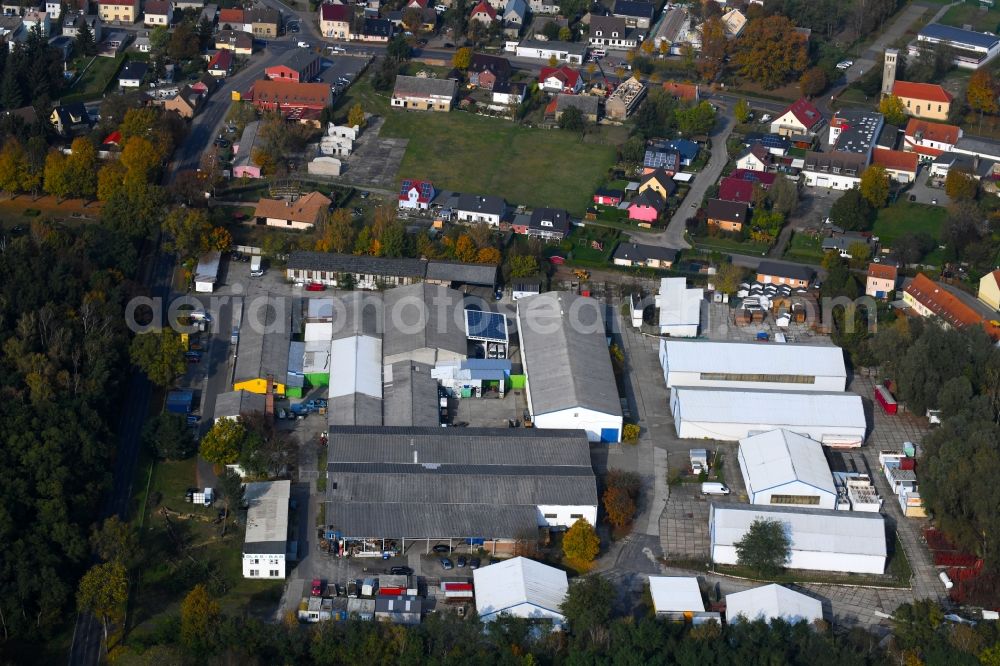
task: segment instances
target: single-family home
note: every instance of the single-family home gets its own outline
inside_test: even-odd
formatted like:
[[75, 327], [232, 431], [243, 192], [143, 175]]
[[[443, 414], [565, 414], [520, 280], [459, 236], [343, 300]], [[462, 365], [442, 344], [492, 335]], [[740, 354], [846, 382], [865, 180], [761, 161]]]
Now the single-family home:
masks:
[[910, 183], [916, 180], [919, 158], [918, 154], [914, 152], [891, 150], [876, 147], [873, 152], [872, 163], [884, 167], [890, 178], [899, 183]]
[[246, 32], [233, 30], [221, 30], [215, 34], [215, 48], [231, 50], [238, 55], [252, 55], [253, 51], [253, 37]]
[[649, 30], [655, 13], [655, 6], [653, 3], [636, 0], [616, 0], [612, 14], [616, 17], [624, 19], [629, 27], [637, 28], [641, 30]]
[[494, 196], [486, 196], [467, 194], [460, 194], [453, 210], [458, 222], [475, 223], [485, 223], [495, 227], [499, 225], [506, 212], [506, 203], [503, 198]]
[[750, 181], [761, 185], [763, 189], [767, 190], [775, 181], [779, 174], [772, 172], [767, 172], [739, 169], [734, 169], [727, 177], [741, 179]]
[[817, 135], [822, 128], [825, 120], [823, 116], [813, 104], [804, 98], [800, 98], [779, 115], [771, 122], [770, 131], [776, 134], [793, 137], [805, 136], [810, 137]]
[[387, 43], [392, 37], [394, 28], [392, 22], [386, 19], [382, 19], [375, 17], [369, 17], [364, 20], [361, 35], [355, 35], [355, 37], [363, 41], [368, 42]]
[[319, 75], [321, 68], [321, 59], [315, 52], [305, 49], [295, 49], [288, 52], [280, 64], [265, 68], [265, 76], [270, 79], [275, 79], [298, 82], [307, 82]]
[[53, 109], [49, 119], [53, 127], [59, 135], [68, 138], [83, 133], [89, 132], [92, 125], [92, 122], [86, 108], [82, 102], [75, 102], [57, 106]]
[[30, 10], [25, 12], [22, 18], [22, 24], [26, 33], [30, 33], [32, 30], [37, 29], [42, 37], [48, 38], [51, 33], [51, 19], [48, 13], [44, 11], [34, 10]]
[[759, 144], [765, 147], [772, 155], [779, 156], [785, 156], [793, 145], [788, 137], [770, 133], [766, 133], [750, 132], [743, 136], [743, 146], [749, 147], [755, 144]]
[[565, 110], [569, 108], [575, 108], [580, 110], [584, 122], [595, 123], [599, 120], [600, 106], [600, 101], [598, 97], [589, 95], [577, 95], [562, 93], [558, 93], [545, 109], [545, 116], [553, 118], [557, 123]]
[[552, 15], [557, 15], [561, 12], [561, 8], [559, 4], [558, 0], [529, 0], [529, 6], [533, 14]]
[[[323, 37], [341, 40], [347, 40], [351, 38], [351, 23], [354, 16], [354, 5], [325, 3], [320, 5], [319, 11], [320, 17], [320, 31]], [[222, 22], [220, 17], [220, 26]]]
[[698, 84], [681, 83], [670, 81], [663, 83], [663, 90], [669, 95], [677, 100], [689, 102], [698, 102], [700, 98], [699, 88]]
[[841, 190], [845, 190], [860, 185], [861, 174], [867, 166], [868, 160], [866, 154], [840, 151], [825, 153], [809, 152], [805, 155], [803, 171], [805, 185], [812, 187], [821, 187]]
[[637, 44], [636, 33], [629, 29], [624, 18], [613, 16], [604, 16], [592, 15], [590, 24], [589, 43], [591, 47], [596, 47], [625, 50], [635, 48]]
[[697, 157], [700, 152], [700, 147], [696, 142], [682, 138], [671, 140], [664, 145], [678, 152], [680, 159], [681, 166], [690, 166]]
[[647, 142], [643, 160], [643, 175], [662, 168], [671, 178], [681, 170], [681, 160], [679, 152], [674, 148], [671, 141], [660, 139], [652, 139]]
[[256, 6], [246, 11], [244, 15], [245, 25], [244, 27], [249, 26], [249, 32], [257, 39], [272, 39], [278, 36], [281, 24], [281, 15], [277, 10], [270, 7], [260, 6]]
[[661, 246], [655, 246], [624, 242], [618, 246], [613, 254], [613, 261], [615, 265], [627, 267], [639, 266], [660, 269], [670, 268], [676, 260], [678, 250]]
[[561, 209], [543, 207], [534, 209], [527, 220], [527, 224], [522, 227], [514, 226], [514, 232], [539, 238], [548, 241], [561, 241], [570, 231], [570, 219], [568, 214], [565, 210]]
[[193, 118], [198, 112], [206, 95], [191, 88], [192, 87], [185, 84], [175, 96], [169, 99], [164, 102], [164, 109], [168, 111], [175, 111], [181, 118], [189, 119]]
[[493, 90], [496, 84], [509, 81], [512, 69], [509, 60], [503, 57], [484, 54], [474, 54], [467, 71], [470, 84], [486, 90]]
[[435, 189], [430, 181], [426, 181], [410, 179], [404, 179], [402, 182], [400, 192], [398, 199], [398, 208], [427, 210], [435, 195]]
[[143, 24], [148, 27], [159, 26], [171, 26], [173, 15], [172, 3], [168, 0], [146, 0], [143, 10]]
[[994, 310], [1000, 311], [1000, 270], [995, 270], [981, 277], [979, 284], [978, 295], [979, 300]]
[[624, 192], [621, 190], [604, 188], [600, 188], [593, 194], [593, 203], [606, 206], [617, 206], [624, 200]]
[[627, 79], [619, 85], [607, 99], [605, 103], [605, 112], [608, 118], [613, 120], [624, 121], [638, 108], [646, 93], [646, 86], [637, 78], [633, 77]]
[[314, 228], [328, 211], [332, 203], [330, 199], [318, 192], [313, 191], [295, 200], [261, 198], [256, 207], [254, 215], [257, 224], [298, 230]]
[[99, 16], [95, 15], [87, 15], [78, 11], [68, 12], [63, 20], [62, 35], [74, 38], [78, 36], [82, 26], [86, 23], [90, 29], [95, 41], [99, 43], [103, 35], [102, 32], [103, 28]]
[[199, 79], [188, 85], [192, 88], [192, 90], [206, 97], [212, 93], [219, 86], [219, 81], [207, 73], [202, 75]]
[[490, 26], [493, 22], [497, 20], [497, 10], [485, 0], [481, 0], [473, 9], [469, 18], [470, 22], [475, 21], [479, 22], [486, 26]]
[[218, 20], [218, 26], [224, 30], [232, 30], [244, 32], [249, 32], [246, 27], [245, 11], [241, 8], [224, 8], [219, 11]]
[[676, 192], [677, 187], [672, 177], [668, 172], [661, 168], [646, 173], [641, 179], [638, 191], [640, 193], [648, 189], [652, 189], [660, 194], [665, 201]]
[[739, 202], [748, 205], [752, 203], [755, 182], [747, 179], [734, 177], [730, 176], [722, 179], [719, 184], [718, 199], [731, 202]]
[[511, 82], [510, 80], [495, 83], [492, 90], [492, 98], [493, 106], [508, 107], [519, 105], [525, 101], [527, 94], [527, 85], [522, 82]]
[[138, 0], [98, 0], [98, 14], [101, 20], [106, 23], [127, 24], [135, 23], [138, 17], [137, 12]]
[[584, 84], [579, 71], [566, 66], [558, 67], [542, 67], [539, 77], [539, 84], [542, 90], [552, 93], [578, 94], [583, 88]]
[[123, 66], [118, 77], [119, 86], [123, 88], [137, 88], [141, 86], [149, 67], [147, 63], [140, 61], [130, 61]]
[[742, 230], [743, 226], [748, 220], [748, 205], [738, 201], [727, 201], [719, 199], [709, 199], [706, 208], [706, 217], [708, 226], [727, 232], [738, 232]]
[[299, 83], [288, 81], [264, 79], [254, 82], [248, 93], [248, 97], [257, 109], [263, 111], [278, 111], [287, 118], [298, 120], [317, 117], [322, 110], [331, 105], [332, 101], [331, 89], [327, 83]]
[[220, 49], [214, 54], [209, 62], [207, 69], [208, 73], [217, 78], [224, 78], [230, 74], [233, 66], [233, 51], [225, 49]]
[[766, 171], [770, 168], [772, 160], [770, 152], [763, 146], [759, 144], [754, 144], [742, 152], [736, 159], [736, 168], [751, 171]]
[[141, 53], [150, 53], [152, 49], [151, 39], [145, 35], [141, 35], [136, 37], [133, 43], [133, 48]]
[[503, 11], [503, 24], [506, 37], [514, 38], [518, 37], [526, 22], [528, 11], [528, 6], [526, 0], [508, 0], [504, 6]]
[[659, 216], [666, 208], [666, 202], [660, 193], [651, 188], [647, 189], [637, 194], [630, 202], [628, 208], [629, 219], [642, 223], [646, 223], [650, 224], [655, 223]]
[[947, 120], [949, 115], [953, 98], [942, 86], [932, 83], [919, 83], [903, 81], [895, 81], [891, 93], [900, 99], [908, 115], [918, 118], [941, 121]]
[[457, 90], [457, 82], [452, 79], [437, 79], [398, 75], [396, 81], [391, 100], [392, 107], [408, 110], [413, 110], [447, 112], [451, 110]]
[[814, 270], [809, 266], [766, 260], [760, 262], [757, 269], [756, 281], [761, 283], [768, 284], [788, 285], [794, 288], [805, 288], [809, 286], [815, 274]]
[[887, 264], [877, 263], [870, 263], [867, 272], [866, 285], [865, 294], [876, 298], [887, 299], [891, 293], [895, 290], [898, 277], [896, 266]]
[[953, 151], [957, 142], [963, 135], [962, 129], [957, 126], [911, 118], [908, 122], [904, 131], [904, 151], [917, 153], [921, 160], [930, 161], [944, 153]]

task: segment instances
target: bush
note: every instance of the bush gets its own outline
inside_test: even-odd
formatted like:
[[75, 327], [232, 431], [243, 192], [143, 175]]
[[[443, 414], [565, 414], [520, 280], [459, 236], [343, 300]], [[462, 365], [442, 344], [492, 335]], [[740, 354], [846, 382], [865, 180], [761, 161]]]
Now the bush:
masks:
[[623, 440], [627, 442], [634, 442], [638, 440], [641, 430], [639, 425], [631, 423], [628, 423], [623, 426]]

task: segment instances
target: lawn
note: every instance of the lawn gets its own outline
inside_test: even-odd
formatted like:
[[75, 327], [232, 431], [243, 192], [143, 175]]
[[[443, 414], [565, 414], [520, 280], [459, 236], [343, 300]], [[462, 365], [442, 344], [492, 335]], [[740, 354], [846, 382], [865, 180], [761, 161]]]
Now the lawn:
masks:
[[375, 94], [367, 76], [352, 86], [341, 108], [345, 109], [358, 100], [367, 111], [385, 115], [381, 136], [409, 139], [399, 176], [432, 180], [437, 188], [464, 192], [502, 196], [510, 203], [563, 208], [575, 216], [583, 216], [591, 193], [600, 186], [616, 159], [616, 146], [583, 141], [578, 134], [557, 130], [546, 130], [516, 125], [511, 122], [455, 110], [448, 113], [398, 111], [389, 108], [385, 97]]
[[881, 244], [891, 246], [892, 241], [908, 232], [916, 234], [925, 232], [935, 239], [939, 239], [942, 226], [946, 216], [946, 210], [942, 207], [903, 201], [898, 202], [879, 211], [873, 230], [874, 235], [879, 236]]
[[821, 248], [821, 238], [802, 233], [794, 233], [785, 252], [785, 258], [795, 260], [819, 263], [822, 259], [824, 254]]
[[[63, 103], [75, 101], [85, 101], [100, 98], [111, 80], [115, 76], [125, 60], [125, 55], [116, 58], [94, 57], [90, 66], [68, 91], [62, 99]], [[83, 71], [89, 59], [85, 57], [77, 60], [75, 64], [78, 71]]]
[[740, 241], [729, 238], [704, 236], [705, 237], [693, 237], [690, 239], [697, 249], [708, 251], [719, 251], [725, 253], [731, 253], [747, 255], [764, 255], [768, 249], [770, 245], [748, 241]]
[[994, 32], [1000, 23], [1000, 7], [995, 6], [987, 11], [981, 11], [979, 2], [966, 2], [963, 4], [957, 5], [949, 9], [940, 20], [940, 23], [961, 28], [965, 25], [972, 25], [973, 29], [980, 31]]

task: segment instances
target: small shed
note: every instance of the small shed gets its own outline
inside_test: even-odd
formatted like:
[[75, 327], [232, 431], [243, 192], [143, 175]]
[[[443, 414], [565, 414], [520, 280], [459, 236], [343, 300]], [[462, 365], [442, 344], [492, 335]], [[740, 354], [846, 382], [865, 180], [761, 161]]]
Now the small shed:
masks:
[[166, 407], [168, 412], [176, 414], [186, 414], [192, 412], [192, 407], [194, 395], [193, 390], [183, 389], [170, 391], [167, 396]]
[[656, 616], [675, 621], [688, 621], [693, 619], [696, 614], [704, 613], [705, 609], [697, 578], [690, 577], [649, 576], [650, 591]]
[[194, 279], [195, 285], [195, 291], [201, 293], [212, 293], [218, 278], [219, 268], [222, 254], [218, 251], [211, 251], [206, 253], [200, 258], [196, 268]]
[[690, 465], [693, 473], [698, 474], [702, 472], [707, 472], [709, 468], [708, 461], [708, 449], [698, 448], [700, 449], [691, 449], [689, 452]]

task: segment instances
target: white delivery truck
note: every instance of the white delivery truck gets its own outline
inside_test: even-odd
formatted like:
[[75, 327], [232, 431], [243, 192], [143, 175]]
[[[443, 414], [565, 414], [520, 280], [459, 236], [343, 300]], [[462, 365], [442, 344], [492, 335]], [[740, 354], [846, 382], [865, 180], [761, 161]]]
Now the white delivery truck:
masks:
[[255, 255], [251, 257], [250, 274], [251, 277], [261, 277], [264, 273], [262, 265], [262, 257], [259, 255]]

